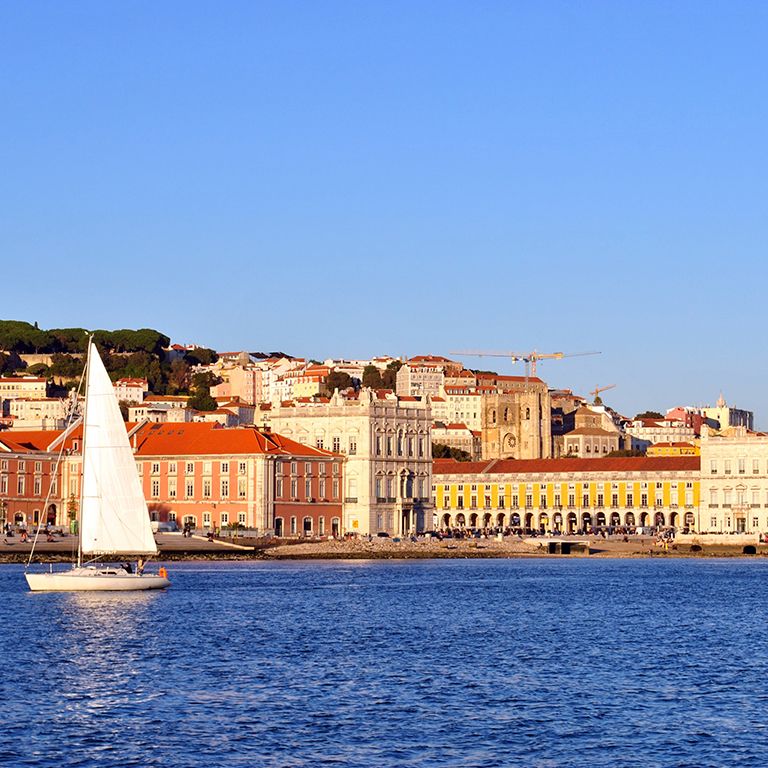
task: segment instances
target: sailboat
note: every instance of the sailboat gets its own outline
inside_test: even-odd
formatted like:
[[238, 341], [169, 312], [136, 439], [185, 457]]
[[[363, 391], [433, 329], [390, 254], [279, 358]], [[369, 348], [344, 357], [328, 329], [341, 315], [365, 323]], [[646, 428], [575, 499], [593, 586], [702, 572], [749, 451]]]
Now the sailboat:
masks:
[[[41, 573], [25, 572], [31, 591], [120, 591], [158, 589], [170, 586], [165, 569], [161, 568], [158, 574], [143, 573], [142, 560], [158, 554], [136, 464], [113, 386], [93, 341], [89, 341], [86, 369], [85, 400], [83, 420], [82, 467], [80, 518], [77, 561], [69, 571]], [[121, 560], [132, 556], [138, 558], [137, 567], [104, 565], [98, 564], [99, 559]]]

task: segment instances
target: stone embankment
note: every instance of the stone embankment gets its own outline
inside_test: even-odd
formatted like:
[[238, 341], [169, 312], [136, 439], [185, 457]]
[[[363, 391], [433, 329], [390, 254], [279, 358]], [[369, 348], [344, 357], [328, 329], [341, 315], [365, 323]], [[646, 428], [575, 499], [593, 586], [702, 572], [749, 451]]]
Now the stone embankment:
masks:
[[[211, 541], [202, 536], [183, 537], [179, 534], [158, 534], [159, 560], [207, 560], [256, 559], [260, 560], [411, 559], [551, 557], [627, 558], [646, 557], [715, 557], [768, 556], [768, 545], [760, 543], [747, 545], [727, 537], [716, 542], [684, 542], [660, 543], [650, 536], [611, 537], [566, 537], [559, 539], [546, 537], [522, 539], [516, 536], [462, 539], [421, 537], [415, 539], [371, 538], [364, 537], [348, 540], [288, 540], [239, 538], [235, 540], [223, 539]], [[71, 536], [60, 536], [52, 542], [38, 541], [35, 562], [71, 562], [76, 552], [76, 538]], [[32, 542], [23, 543], [16, 537], [0, 539], [0, 562], [26, 563]], [[570, 548], [563, 548], [562, 543], [570, 544]], [[571, 554], [558, 554], [568, 549]]]

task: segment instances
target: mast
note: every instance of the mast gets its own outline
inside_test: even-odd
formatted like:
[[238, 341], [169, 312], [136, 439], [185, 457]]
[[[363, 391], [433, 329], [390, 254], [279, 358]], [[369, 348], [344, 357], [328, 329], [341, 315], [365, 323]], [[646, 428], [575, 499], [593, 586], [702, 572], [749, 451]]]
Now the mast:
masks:
[[82, 421], [83, 429], [81, 445], [81, 464], [79, 496], [80, 495], [78, 521], [78, 542], [77, 565], [78, 568], [82, 566], [82, 516], [84, 496], [84, 481], [86, 427], [88, 411], [88, 394], [89, 388], [88, 375], [90, 371], [90, 367], [93, 335], [90, 335], [88, 341], [88, 350], [84, 374], [85, 388], [85, 393], [83, 409], [83, 419]]

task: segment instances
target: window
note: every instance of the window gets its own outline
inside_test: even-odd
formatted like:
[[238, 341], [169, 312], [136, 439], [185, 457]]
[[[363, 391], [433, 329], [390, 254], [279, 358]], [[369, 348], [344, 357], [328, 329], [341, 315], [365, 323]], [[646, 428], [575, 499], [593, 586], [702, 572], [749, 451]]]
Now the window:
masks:
[[717, 528], [717, 525], [718, 519], [716, 516], [712, 516], [711, 519], [711, 527], [713, 528]]
[[297, 469], [297, 463], [296, 461], [292, 461], [290, 466], [290, 470], [291, 474], [296, 474], [298, 470]]
[[617, 493], [613, 493], [611, 499], [611, 505], [614, 509], [615, 508], [619, 506], [619, 497]]
[[34, 492], [33, 490], [34, 495], [39, 496], [41, 495], [41, 487], [42, 483], [40, 477], [35, 477], [34, 480]]
[[294, 535], [297, 533], [297, 519], [295, 516], [290, 518], [290, 533]]
[[7, 459], [3, 459], [0, 463], [0, 470], [8, 471], [8, 461]]
[[533, 495], [531, 494], [527, 494], [525, 500], [525, 504], [526, 508], [532, 508], [533, 506]]
[[168, 479], [168, 494], [169, 498], [176, 498], [177, 492], [177, 479], [174, 477]]
[[[242, 477], [238, 479], [238, 498], [243, 499], [247, 497], [247, 479]], [[282, 495], [282, 480], [279, 480], [280, 495]]]
[[212, 462], [208, 461], [204, 462], [203, 463], [203, 474], [206, 475], [210, 475], [212, 472]]
[[168, 463], [168, 473], [173, 475], [177, 474], [177, 462], [173, 461]]
[[332, 442], [332, 451], [336, 453], [340, 452], [341, 447], [340, 443], [341, 443], [340, 437], [336, 436], [338, 437], [333, 437]]
[[375, 441], [375, 454], [377, 455], [381, 455], [382, 451], [382, 447], [381, 436], [377, 434]]
[[390, 456], [392, 455], [393, 445], [393, 440], [391, 435], [387, 435], [386, 441], [387, 451], [387, 455]]
[[413, 437], [408, 437], [407, 442], [408, 449], [407, 447], [408, 455], [409, 457], [413, 457], [414, 453], [414, 441]]
[[571, 508], [575, 507], [575, 494], [573, 493], [569, 493], [568, 498], [568, 507]]
[[323, 517], [319, 517], [318, 520], [318, 532], [321, 537], [325, 534], [325, 518]]
[[547, 499], [546, 494], [541, 494], [540, 497], [539, 507], [542, 509], [546, 509], [547, 507]]
[[512, 508], [516, 508], [515, 509], [519, 507], [519, 498], [517, 494], [513, 494], [511, 498]]
[[597, 496], [597, 507], [603, 507], [604, 505], [604, 496], [602, 493], [598, 493]]
[[731, 461], [727, 459], [724, 462], [724, 473], [727, 474], [731, 474]]
[[305, 483], [305, 497], [307, 498], [311, 498], [312, 494], [311, 487], [311, 480], [306, 478]]
[[186, 480], [185, 494], [187, 498], [192, 498], [194, 495], [194, 482], [191, 480]]
[[239, 512], [238, 515], [238, 521], [243, 527], [246, 523], [246, 513], [244, 512]]
[[192, 462], [187, 462], [186, 465], [186, 474], [194, 474], [194, 463]]
[[338, 499], [339, 495], [339, 480], [335, 478], [332, 482], [332, 498], [334, 499]]
[[633, 507], [633, 493], [627, 493], [626, 498], [626, 506], [629, 507]]
[[222, 461], [221, 463], [220, 470], [221, 474], [228, 474], [230, 470], [229, 467], [229, 462], [227, 461]]
[[298, 495], [298, 482], [296, 478], [291, 478], [291, 499], [297, 499]]
[[326, 473], [326, 464], [323, 462], [319, 462], [318, 465], [318, 471], [320, 476], [324, 476]]
[[332, 465], [332, 472], [333, 476], [338, 476], [340, 471], [340, 467], [339, 463], [335, 462]]
[[349, 449], [348, 451], [350, 455], [356, 455], [357, 449], [357, 439], [353, 437], [349, 437]]
[[151, 465], [151, 474], [155, 475], [160, 473], [160, 463], [158, 462], [152, 462]]
[[21, 460], [18, 460], [18, 471], [21, 472], [25, 472], [26, 468], [25, 461]]
[[220, 516], [221, 524], [224, 525], [228, 525], [229, 521], [229, 519], [228, 512], [222, 512]]
[[42, 472], [42, 462], [40, 461], [36, 461], [35, 464], [35, 472], [38, 473]]
[[589, 507], [589, 494], [585, 492], [582, 496], [582, 507]]
[[19, 476], [18, 478], [17, 489], [18, 495], [23, 495], [25, 491], [25, 476]]
[[713, 460], [710, 460], [710, 473], [713, 474], [717, 474], [718, 471], [717, 466], [717, 462], [715, 459], [711, 459]]
[[210, 526], [211, 520], [211, 513], [207, 511], [203, 513], [203, 520], [204, 526]]
[[304, 471], [305, 476], [308, 476], [312, 474], [312, 463], [308, 462], [305, 462]]
[[225, 499], [229, 497], [229, 478], [221, 478], [220, 483], [220, 498]]
[[212, 493], [211, 486], [211, 481], [208, 477], [203, 480], [203, 498], [210, 498]]
[[739, 458], [738, 461], [738, 473], [741, 474], [745, 474], [745, 459], [743, 458]]
[[418, 456], [422, 458], [425, 454], [424, 453], [424, 438], [419, 436], [418, 441]]
[[239, 474], [243, 475], [246, 474], [247, 470], [247, 463], [243, 461], [240, 461], [238, 465], [238, 470]]
[[160, 493], [160, 481], [154, 478], [151, 482], [151, 494], [153, 498], [159, 497]]
[[753, 474], [759, 474], [759, 460], [757, 459], [753, 459], [752, 470]]
[[318, 494], [321, 499], [326, 499], [326, 481], [324, 478], [320, 478], [318, 486]]

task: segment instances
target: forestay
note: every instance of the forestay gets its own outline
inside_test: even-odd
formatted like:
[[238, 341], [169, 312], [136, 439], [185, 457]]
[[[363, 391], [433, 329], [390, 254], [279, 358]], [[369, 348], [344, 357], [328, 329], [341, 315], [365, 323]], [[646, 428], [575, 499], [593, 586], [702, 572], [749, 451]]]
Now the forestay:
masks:
[[87, 379], [83, 455], [83, 488], [81, 518], [81, 550], [84, 555], [119, 554], [156, 554], [157, 550], [135, 462], [112, 383], [95, 347], [91, 343]]

